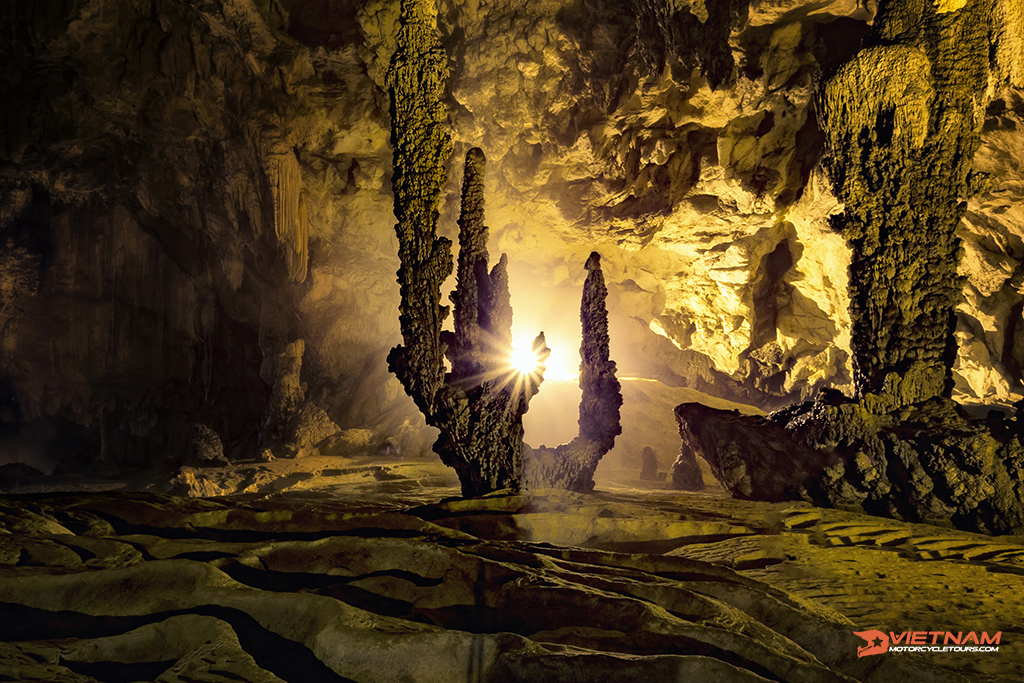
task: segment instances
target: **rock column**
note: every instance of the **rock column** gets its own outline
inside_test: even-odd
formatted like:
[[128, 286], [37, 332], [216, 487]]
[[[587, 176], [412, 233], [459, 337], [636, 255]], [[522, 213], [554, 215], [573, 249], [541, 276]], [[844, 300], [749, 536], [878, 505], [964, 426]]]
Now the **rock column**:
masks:
[[444, 381], [443, 353], [439, 334], [449, 309], [440, 303], [440, 287], [452, 270], [451, 242], [437, 235], [438, 205], [447, 174], [445, 165], [452, 152], [446, 109], [441, 99], [448, 74], [447, 58], [437, 33], [433, 2], [426, 0], [404, 0], [401, 4], [401, 26], [390, 72], [391, 139], [394, 157], [393, 192], [400, 261], [398, 280], [401, 290], [400, 321], [403, 343], [389, 354], [389, 365], [423, 413], [428, 416], [434, 413], [434, 397]]
[[[401, 265], [397, 277], [401, 288], [400, 325], [404, 343], [389, 354], [389, 365], [430, 423], [442, 432], [433, 447], [444, 463], [456, 469], [465, 496], [475, 496], [502, 489], [518, 490], [522, 478], [523, 415], [542, 378], [543, 362], [549, 352], [541, 334], [533, 344], [539, 367], [535, 373], [520, 373], [511, 367], [511, 311], [505, 257], [488, 273], [487, 229], [484, 223], [483, 183], [486, 158], [479, 148], [467, 153], [463, 186], [457, 290], [451, 297], [456, 306], [454, 334], [440, 330], [449, 308], [440, 305], [440, 287], [452, 270], [451, 243], [437, 234], [438, 204], [446, 177], [445, 164], [452, 151], [445, 107], [441, 101], [447, 73], [447, 59], [434, 26], [434, 4], [428, 0], [404, 0], [396, 53], [392, 61], [390, 88], [394, 161], [393, 189]], [[452, 367], [446, 375], [443, 360], [446, 353]]]
[[442, 431], [435, 447], [443, 461], [458, 472], [464, 495], [471, 496], [502, 489], [519, 490], [522, 475], [523, 415], [543, 379], [543, 364], [549, 353], [542, 333], [534, 340], [533, 349], [538, 365], [533, 372], [523, 372], [511, 365], [511, 335], [512, 313], [505, 256], [488, 272], [487, 228], [484, 223], [483, 183], [486, 160], [481, 149], [473, 148], [466, 155], [461, 209], [457, 287], [451, 298], [455, 305], [455, 333], [440, 332], [452, 369], [437, 396], [437, 409], [432, 423]]
[[543, 447], [531, 451], [526, 459], [525, 473], [527, 486], [531, 488], [561, 488], [577, 491], [590, 491], [594, 486], [593, 476], [601, 458], [614, 446], [615, 438], [621, 433], [620, 410], [622, 403], [620, 384], [615, 375], [616, 363], [610, 359], [608, 324], [606, 304], [607, 291], [600, 266], [600, 255], [593, 251], [585, 264], [588, 274], [584, 286], [581, 307], [582, 341], [581, 345], [580, 386], [582, 390], [578, 435], [570, 442], [552, 449]]
[[961, 296], [963, 280], [957, 273], [961, 250], [955, 232], [974, 187], [970, 166], [979, 143], [989, 81], [989, 18], [994, 8], [993, 0], [972, 0], [951, 11], [948, 4], [917, 0], [896, 0], [882, 3], [866, 46], [825, 84], [821, 103], [823, 123], [828, 142], [827, 168], [845, 211], [833, 222], [853, 246], [850, 285], [855, 384], [859, 396], [884, 393], [889, 397], [882, 409], [921, 402], [935, 396], [949, 396], [952, 388], [951, 368], [955, 358], [955, 308]]

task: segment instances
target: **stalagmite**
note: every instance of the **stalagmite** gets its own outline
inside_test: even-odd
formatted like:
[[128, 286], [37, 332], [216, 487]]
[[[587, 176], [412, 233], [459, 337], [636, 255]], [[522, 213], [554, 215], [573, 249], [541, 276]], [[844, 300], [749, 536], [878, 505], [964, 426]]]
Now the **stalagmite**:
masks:
[[594, 251], [585, 263], [588, 275], [584, 285], [580, 315], [583, 333], [580, 351], [580, 386], [582, 390], [578, 435], [572, 441], [554, 448], [540, 447], [532, 450], [526, 458], [525, 479], [529, 488], [563, 488], [576, 491], [589, 491], [595, 486], [593, 477], [600, 459], [614, 446], [615, 437], [621, 434], [620, 411], [622, 400], [619, 383], [615, 375], [616, 364], [609, 358], [607, 309], [605, 303], [607, 291], [600, 265], [600, 256]]
[[466, 155], [460, 224], [457, 288], [451, 297], [455, 305], [455, 333], [442, 332], [440, 337], [452, 368], [437, 398], [438, 408], [434, 423], [442, 432], [435, 447], [443, 461], [458, 472], [464, 495], [469, 496], [500, 489], [518, 489], [521, 483], [523, 426], [522, 417], [543, 378], [543, 363], [549, 353], [542, 332], [532, 344], [538, 366], [531, 372], [522, 372], [511, 365], [511, 331], [512, 317], [505, 255], [488, 273], [487, 228], [484, 224], [483, 185], [486, 160], [481, 149], [473, 148]]
[[398, 276], [401, 291], [400, 324], [404, 344], [393, 349], [388, 359], [389, 365], [424, 414], [431, 417], [435, 411], [435, 395], [444, 382], [443, 351], [438, 335], [449, 308], [440, 304], [440, 287], [452, 269], [451, 242], [445, 238], [437, 237], [438, 203], [446, 178], [445, 164], [453, 149], [447, 126], [447, 112], [441, 98], [448, 73], [447, 59], [436, 32], [432, 3], [421, 0], [407, 0], [402, 3], [402, 21], [390, 75], [391, 137], [394, 157], [393, 192], [400, 261]]
[[[398, 274], [402, 298], [400, 320], [404, 343], [389, 354], [389, 364], [432, 426], [442, 431], [434, 446], [442, 461], [457, 471], [464, 496], [475, 496], [502, 489], [519, 489], [522, 472], [522, 416], [542, 380], [543, 363], [548, 353], [542, 333], [532, 345], [539, 364], [535, 372], [521, 373], [511, 366], [511, 313], [505, 257], [488, 273], [487, 229], [484, 223], [483, 183], [486, 161], [482, 150], [474, 148], [467, 152], [463, 184], [457, 288], [451, 297], [455, 305], [455, 331], [451, 333], [440, 330], [448, 309], [440, 304], [440, 287], [452, 269], [449, 240], [436, 237], [440, 192], [446, 177], [444, 164], [451, 151], [445, 108], [440, 99], [447, 72], [445, 56], [435, 31], [430, 2], [407, 1], [402, 3], [402, 25], [392, 66], [391, 102], [394, 157], [394, 201], [401, 266]], [[445, 375], [442, 354], [451, 361], [451, 372]]]

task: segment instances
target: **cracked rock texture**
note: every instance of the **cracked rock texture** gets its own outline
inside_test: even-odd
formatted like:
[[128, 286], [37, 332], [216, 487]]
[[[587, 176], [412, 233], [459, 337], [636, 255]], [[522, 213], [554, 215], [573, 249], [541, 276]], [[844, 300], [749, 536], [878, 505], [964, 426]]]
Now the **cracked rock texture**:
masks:
[[[49, 0], [3, 5], [0, 50], [0, 331], [0, 462], [24, 461], [45, 472], [179, 465], [195, 423], [214, 431], [229, 459], [252, 457], [278, 442], [301, 407], [321, 410], [338, 430], [370, 430], [367, 443], [401, 442], [405, 454], [426, 452], [435, 437], [387, 367], [387, 352], [400, 341], [387, 74], [398, 26], [398, 0], [202, 0]], [[444, 94], [456, 157], [479, 145], [491, 162], [486, 187], [491, 250], [507, 253], [518, 326], [546, 332], [549, 346], [572, 357], [575, 302], [590, 251], [600, 252], [608, 294], [611, 352], [621, 374], [651, 379], [767, 409], [810, 397], [823, 387], [852, 390], [849, 250], [828, 219], [842, 209], [819, 165], [824, 137], [814, 104], [815, 84], [850, 61], [875, 19], [876, 3], [850, 0], [660, 3], [643, 0], [512, 0], [494, 5], [439, 0], [438, 23], [450, 75]], [[1010, 405], [1021, 397], [1024, 236], [1022, 9], [1012, 0], [993, 0], [988, 49], [1004, 77], [985, 112], [973, 168], [983, 172], [955, 232], [962, 243], [963, 298], [956, 307], [954, 397]], [[547, 319], [533, 318], [515, 298], [574, 291]], [[455, 238], [458, 190], [449, 182], [439, 203], [441, 236]], [[638, 455], [645, 444], [618, 441]]]

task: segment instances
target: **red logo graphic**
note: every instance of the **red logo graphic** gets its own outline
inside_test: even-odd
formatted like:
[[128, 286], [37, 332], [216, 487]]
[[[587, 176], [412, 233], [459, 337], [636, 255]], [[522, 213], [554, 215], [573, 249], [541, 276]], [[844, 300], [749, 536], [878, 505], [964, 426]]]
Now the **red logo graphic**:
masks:
[[889, 637], [884, 633], [877, 630], [862, 631], [853, 633], [865, 640], [868, 644], [857, 649], [858, 657], [861, 657], [885, 653], [889, 650]]
[[862, 657], [885, 653], [922, 652], [965, 652], [998, 653], [1001, 642], [1002, 631], [991, 634], [982, 631], [979, 638], [978, 632], [924, 631], [908, 631], [883, 633], [877, 629], [853, 633], [868, 644], [857, 648], [857, 657]]

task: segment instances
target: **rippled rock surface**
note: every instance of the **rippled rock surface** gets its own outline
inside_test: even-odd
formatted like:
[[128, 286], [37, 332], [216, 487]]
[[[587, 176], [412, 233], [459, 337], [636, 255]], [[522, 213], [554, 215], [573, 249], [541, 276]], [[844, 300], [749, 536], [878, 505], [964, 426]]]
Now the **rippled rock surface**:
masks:
[[[11, 496], [0, 498], [0, 600], [5, 618], [0, 625], [0, 673], [19, 681], [451, 681], [639, 680], [645, 678], [739, 681], [1011, 681], [1019, 672], [1011, 630], [1018, 610], [1011, 605], [1014, 565], [1024, 554], [1020, 544], [812, 508], [736, 501], [720, 496], [617, 489], [584, 495], [557, 491], [413, 505], [458, 490], [450, 471], [439, 466], [395, 466], [389, 475], [332, 485], [329, 477], [289, 492], [208, 500], [117, 493]], [[858, 659], [856, 630], [897, 627], [924, 619], [937, 628], [1005, 630], [1000, 658], [962, 655], [943, 660], [896, 654]], [[962, 594], [955, 612], [935, 607], [926, 587], [937, 580]]]

